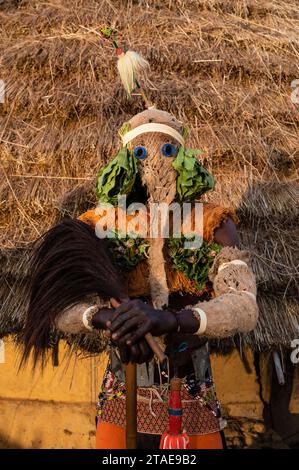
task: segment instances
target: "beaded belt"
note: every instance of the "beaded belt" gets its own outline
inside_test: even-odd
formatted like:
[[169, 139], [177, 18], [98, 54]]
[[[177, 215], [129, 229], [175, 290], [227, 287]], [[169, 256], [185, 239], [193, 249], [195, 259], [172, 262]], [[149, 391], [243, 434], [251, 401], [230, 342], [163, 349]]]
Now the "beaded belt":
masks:
[[[216, 398], [213, 386], [205, 386], [193, 399], [188, 391], [185, 383], [182, 393], [183, 421], [183, 427], [189, 435], [202, 435], [220, 431], [220, 426], [219, 422], [220, 414], [219, 404]], [[167, 389], [161, 394], [159, 387], [152, 387], [150, 388], [138, 388], [137, 403], [137, 431], [140, 433], [157, 434], [159, 435], [166, 431], [168, 426], [168, 393]], [[99, 401], [97, 414], [98, 422], [104, 422], [114, 424], [122, 427], [126, 427], [125, 394], [124, 385], [112, 393], [106, 392], [102, 393], [102, 399]]]

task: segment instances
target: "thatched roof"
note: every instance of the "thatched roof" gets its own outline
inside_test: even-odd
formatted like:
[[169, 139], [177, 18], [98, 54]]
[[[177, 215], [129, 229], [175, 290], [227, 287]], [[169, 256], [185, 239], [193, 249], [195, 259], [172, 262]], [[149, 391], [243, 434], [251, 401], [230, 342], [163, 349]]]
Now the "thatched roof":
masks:
[[109, 23], [116, 24], [124, 41], [132, 48], [140, 52], [151, 63], [151, 70], [145, 84], [157, 106], [173, 113], [188, 125], [190, 130], [189, 146], [203, 148], [206, 152], [206, 164], [218, 180], [215, 192], [209, 196], [211, 200], [238, 208], [242, 241], [253, 252], [253, 264], [259, 283], [260, 322], [255, 332], [242, 340], [253, 348], [265, 348], [280, 344], [288, 346], [294, 335], [299, 314], [298, 301], [298, 185], [298, 106], [290, 101], [291, 82], [298, 77], [299, 41], [299, 15], [297, 1], [272, 1], [265, 3], [254, 1], [154, 1], [114, 2], [85, 0], [75, 2], [56, 0], [51, 2], [3, 0], [0, 5], [0, 78], [5, 81], [6, 91], [5, 103], [0, 105], [0, 142], [1, 170], [0, 191], [1, 261], [2, 277], [1, 282], [2, 312], [0, 316], [0, 329], [3, 334], [20, 329], [23, 308], [21, 289], [26, 280], [25, 274], [27, 245], [65, 214], [75, 216], [92, 205], [94, 196], [91, 192], [96, 172], [114, 153], [118, 147], [117, 129], [135, 113], [142, 110], [142, 103], [137, 96], [129, 102], [119, 84], [112, 48], [91, 31]]

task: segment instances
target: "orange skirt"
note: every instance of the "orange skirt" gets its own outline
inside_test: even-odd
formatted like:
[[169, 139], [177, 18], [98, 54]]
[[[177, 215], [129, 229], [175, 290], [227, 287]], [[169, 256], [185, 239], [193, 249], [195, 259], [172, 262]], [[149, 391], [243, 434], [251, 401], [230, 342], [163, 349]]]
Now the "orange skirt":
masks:
[[[125, 429], [119, 426], [114, 425], [114, 424], [99, 422], [97, 427], [96, 440], [96, 449], [126, 449]], [[220, 432], [210, 433], [212, 434], [200, 435], [194, 435], [190, 436], [190, 442], [189, 449], [223, 449], [222, 439]]]

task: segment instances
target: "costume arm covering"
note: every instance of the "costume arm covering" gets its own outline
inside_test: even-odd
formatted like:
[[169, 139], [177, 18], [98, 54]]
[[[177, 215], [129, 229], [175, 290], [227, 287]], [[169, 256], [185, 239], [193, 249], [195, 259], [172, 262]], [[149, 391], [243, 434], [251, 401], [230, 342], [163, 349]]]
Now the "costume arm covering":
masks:
[[98, 299], [100, 298], [96, 297], [89, 301], [84, 302], [76, 304], [67, 308], [57, 317], [55, 321], [55, 325], [57, 329], [66, 333], [72, 334], [85, 333], [91, 332], [92, 329], [90, 325], [92, 315], [96, 313], [99, 308], [103, 307], [103, 303]]
[[231, 336], [237, 333], [246, 333], [251, 331], [256, 325], [258, 314], [258, 308], [256, 300], [256, 283], [254, 275], [248, 263], [249, 259], [248, 253], [235, 248], [228, 247], [224, 247], [216, 258], [209, 274], [209, 278], [213, 283], [215, 298], [207, 302], [201, 302], [195, 305], [205, 312], [207, 319], [207, 325], [203, 336], [214, 338], [223, 338]]

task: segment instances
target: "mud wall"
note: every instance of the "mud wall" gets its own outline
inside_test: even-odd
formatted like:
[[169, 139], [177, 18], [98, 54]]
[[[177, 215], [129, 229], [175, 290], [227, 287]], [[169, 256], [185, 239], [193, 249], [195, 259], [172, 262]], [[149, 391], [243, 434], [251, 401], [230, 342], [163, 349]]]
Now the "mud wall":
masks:
[[[19, 352], [10, 341], [6, 341], [3, 362], [0, 367], [0, 448], [95, 448], [95, 406], [97, 395], [106, 361], [105, 357], [82, 358], [68, 355], [66, 347], [61, 346], [59, 353], [59, 367], [54, 367], [50, 362], [45, 368], [43, 372], [39, 371], [32, 375], [30, 363], [23, 371], [18, 371]], [[227, 356], [212, 355], [212, 365], [218, 396], [222, 403], [224, 414], [228, 422], [225, 432], [229, 446], [238, 447], [258, 446], [265, 435], [265, 427], [263, 421], [264, 401], [269, 387], [269, 380], [262, 370], [263, 380], [257, 376], [252, 353], [246, 352], [247, 372], [238, 353]], [[298, 397], [291, 399], [294, 414], [298, 411]], [[261, 397], [261, 385], [263, 389], [263, 397]]]

